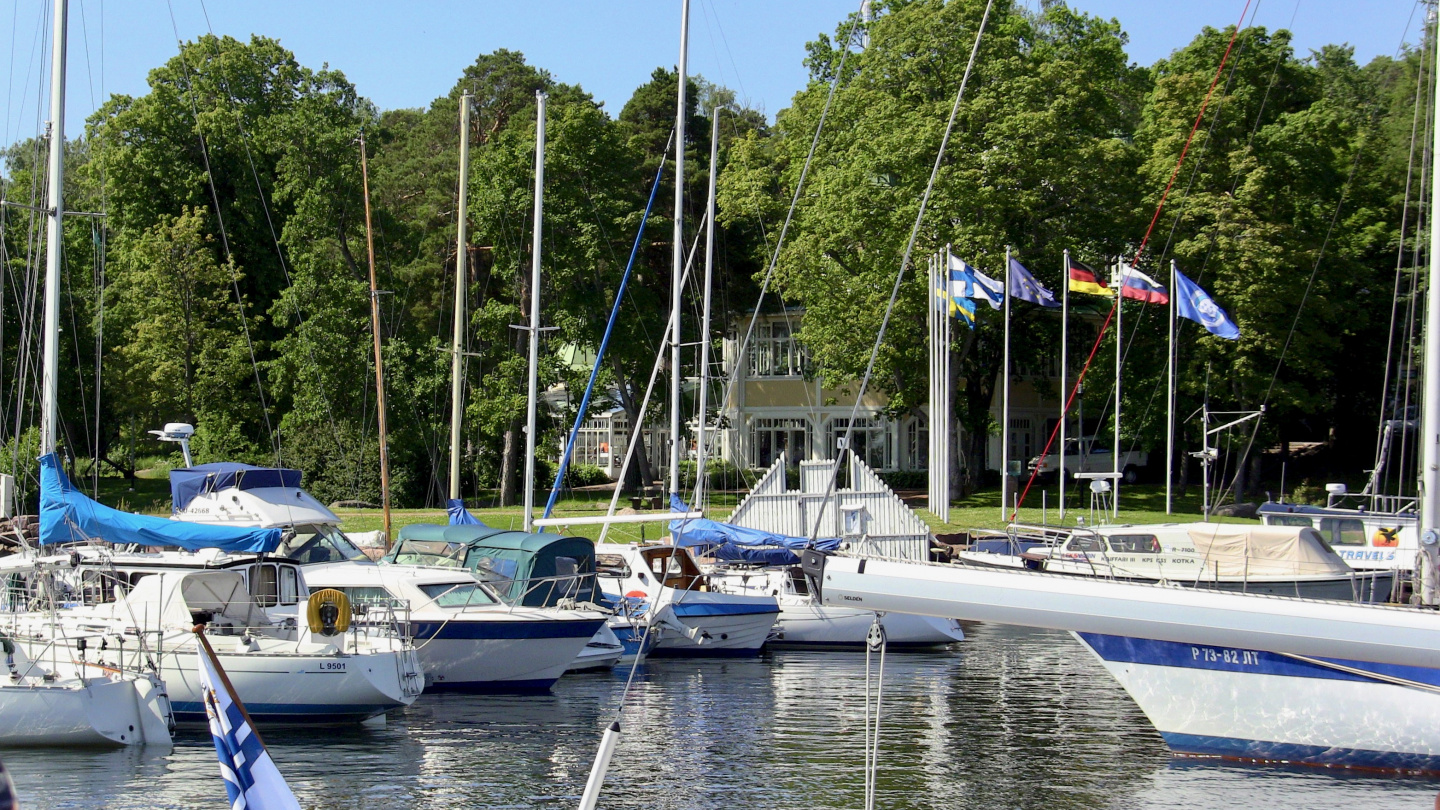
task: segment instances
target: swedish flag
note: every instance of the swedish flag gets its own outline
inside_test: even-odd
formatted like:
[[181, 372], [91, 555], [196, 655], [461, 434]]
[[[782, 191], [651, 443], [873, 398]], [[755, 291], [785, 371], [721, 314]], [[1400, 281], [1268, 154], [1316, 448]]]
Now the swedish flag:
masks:
[[957, 297], [954, 293], [954, 285], [945, 280], [933, 290], [935, 310], [947, 312], [949, 316], [961, 321], [970, 328], [974, 329], [975, 319], [975, 301], [967, 298]]

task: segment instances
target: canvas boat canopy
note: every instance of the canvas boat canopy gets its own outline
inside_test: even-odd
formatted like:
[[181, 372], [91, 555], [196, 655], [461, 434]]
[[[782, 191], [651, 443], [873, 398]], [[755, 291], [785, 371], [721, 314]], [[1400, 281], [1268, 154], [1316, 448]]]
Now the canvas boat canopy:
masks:
[[302, 474], [299, 470], [283, 468], [270, 468], [232, 462], [221, 462], [171, 470], [170, 477], [173, 512], [181, 512], [198, 496], [232, 488], [247, 490], [267, 488], [284, 488], [297, 489], [301, 488]]
[[1191, 524], [1186, 533], [1195, 545], [1195, 554], [1213, 566], [1218, 577], [1253, 578], [1293, 576], [1345, 576], [1352, 572], [1351, 567], [1329, 547], [1318, 532], [1311, 528], [1260, 525], [1212, 524]]
[[502, 530], [478, 524], [461, 525], [413, 524], [401, 529], [398, 542], [384, 561], [398, 564], [451, 565], [468, 569], [484, 578], [510, 602], [527, 606], [554, 606], [563, 598], [596, 602], [594, 543], [586, 538]]
[[40, 544], [48, 544], [102, 540], [113, 544], [176, 547], [192, 551], [209, 548], [232, 552], [260, 553], [273, 551], [282, 541], [281, 529], [260, 529], [207, 525], [174, 521], [166, 518], [128, 513], [98, 503], [76, 489], [61, 468], [58, 456], [52, 453], [40, 458], [41, 478]]

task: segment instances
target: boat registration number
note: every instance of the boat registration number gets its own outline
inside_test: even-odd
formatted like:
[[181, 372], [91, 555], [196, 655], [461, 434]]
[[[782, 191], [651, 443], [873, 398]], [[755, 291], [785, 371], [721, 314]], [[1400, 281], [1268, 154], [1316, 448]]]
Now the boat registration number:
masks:
[[320, 671], [346, 671], [346, 662], [340, 661], [342, 662], [320, 662], [319, 667]]
[[1209, 663], [1221, 663], [1244, 666], [1260, 665], [1259, 653], [1254, 651], [1192, 646], [1192, 659]]

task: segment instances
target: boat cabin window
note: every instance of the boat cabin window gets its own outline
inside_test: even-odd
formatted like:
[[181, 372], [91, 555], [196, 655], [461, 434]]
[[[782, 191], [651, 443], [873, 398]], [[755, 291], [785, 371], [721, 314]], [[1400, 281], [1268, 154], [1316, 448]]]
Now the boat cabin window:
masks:
[[366, 561], [370, 558], [335, 527], [326, 525], [308, 525], [296, 527], [294, 535], [283, 541], [276, 551], [277, 555], [293, 559], [303, 565], [348, 561]]
[[630, 576], [630, 569], [623, 556], [618, 554], [596, 554], [597, 573], [602, 577], [622, 579]]
[[556, 592], [563, 598], [574, 598], [580, 591], [584, 574], [582, 574], [582, 563], [578, 558], [566, 556], [556, 556], [555, 561]]
[[462, 544], [440, 541], [422, 541], [407, 539], [401, 541], [395, 555], [395, 563], [405, 565], [418, 565], [452, 567], [462, 567], [467, 546]]
[[1100, 552], [1104, 551], [1103, 543], [1100, 538], [1092, 535], [1085, 535], [1081, 536], [1073, 537], [1066, 543], [1065, 550], [1072, 552]]
[[1266, 515], [1269, 525], [1290, 526], [1313, 528], [1313, 522], [1310, 517], [1301, 515]]
[[437, 584], [422, 584], [417, 587], [433, 600], [432, 604], [437, 607], [452, 608], [496, 604], [497, 600], [493, 597], [478, 583], [439, 583]]
[[353, 606], [380, 607], [398, 606], [403, 601], [394, 597], [385, 589], [381, 587], [365, 586], [349, 586], [332, 588], [346, 594]]
[[798, 566], [792, 566], [788, 570], [790, 580], [794, 593], [801, 595], [809, 595], [808, 582], [805, 577], [803, 570]]
[[1320, 531], [1332, 546], [1366, 546], [1368, 538], [1362, 520], [1350, 518], [1322, 518], [1320, 522]]
[[642, 549], [641, 553], [649, 570], [664, 586], [682, 590], [703, 590], [704, 580], [698, 567], [688, 553], [682, 549], [671, 547], [656, 547], [658, 548]]
[[481, 569], [487, 573], [485, 578], [505, 582], [514, 582], [518, 569], [518, 560], [499, 558], [482, 554], [477, 554], [470, 557], [468, 568], [475, 569]]
[[298, 603], [299, 591], [297, 572], [293, 566], [264, 563], [250, 566], [248, 578], [249, 591], [256, 604], [262, 607], [273, 607], [277, 605], [293, 605]]
[[1132, 535], [1113, 535], [1108, 538], [1110, 551], [1116, 553], [1145, 554], [1160, 553], [1161, 547], [1157, 537], [1149, 534], [1136, 534]]

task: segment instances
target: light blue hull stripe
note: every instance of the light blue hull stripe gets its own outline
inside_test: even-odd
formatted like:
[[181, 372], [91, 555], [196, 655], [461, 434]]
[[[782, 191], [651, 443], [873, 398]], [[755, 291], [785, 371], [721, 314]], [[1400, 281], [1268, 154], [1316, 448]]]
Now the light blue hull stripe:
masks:
[[737, 603], [689, 603], [682, 602], [672, 604], [677, 618], [740, 615], [779, 614], [778, 605], [761, 603], [757, 604]]

